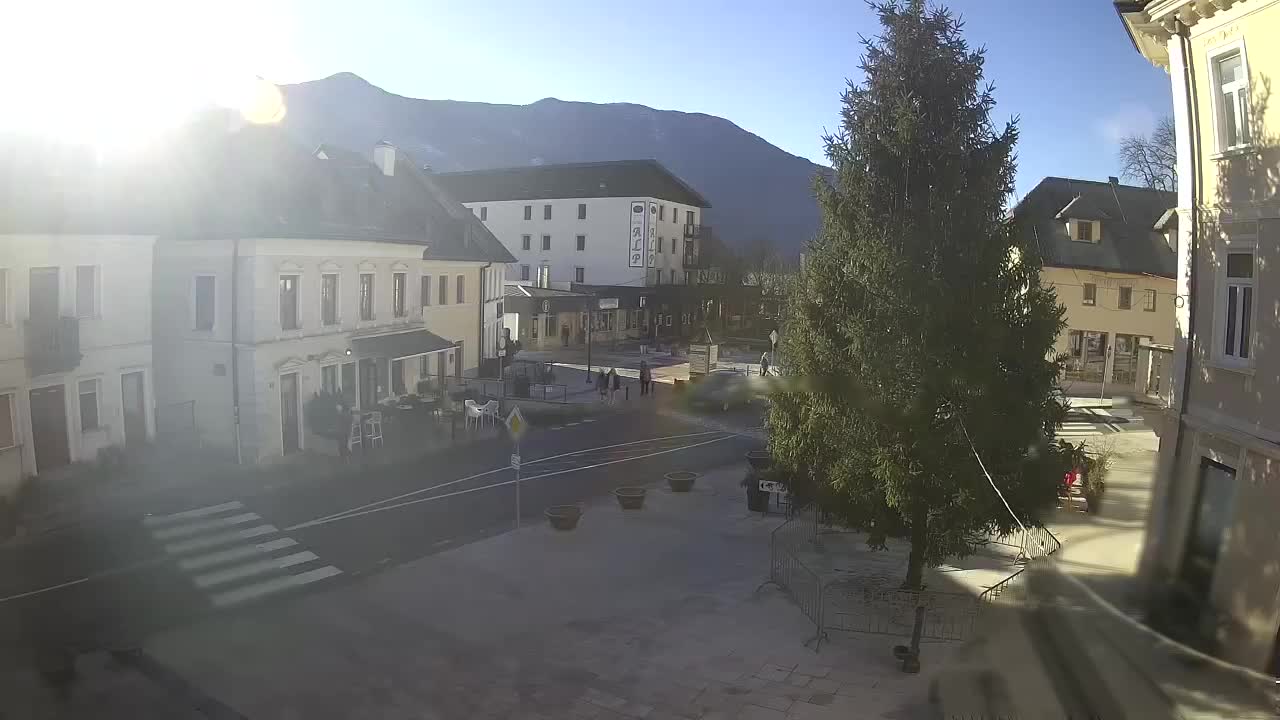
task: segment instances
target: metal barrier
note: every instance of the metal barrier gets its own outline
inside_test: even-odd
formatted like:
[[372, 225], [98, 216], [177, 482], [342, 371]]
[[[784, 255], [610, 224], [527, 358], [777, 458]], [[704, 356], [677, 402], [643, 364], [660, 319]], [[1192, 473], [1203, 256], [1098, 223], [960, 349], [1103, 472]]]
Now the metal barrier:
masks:
[[801, 561], [796, 549], [807, 543], [815, 543], [817, 532], [816, 512], [806, 506], [792, 511], [786, 521], [772, 531], [770, 539], [770, 576], [761, 586], [772, 584], [786, 592], [815, 626], [814, 637], [804, 642], [807, 646], [809, 642], [820, 643], [823, 632], [822, 582], [820, 576]]
[[529, 399], [536, 399], [545, 402], [567, 402], [567, 385], [561, 384], [531, 384], [529, 387]]

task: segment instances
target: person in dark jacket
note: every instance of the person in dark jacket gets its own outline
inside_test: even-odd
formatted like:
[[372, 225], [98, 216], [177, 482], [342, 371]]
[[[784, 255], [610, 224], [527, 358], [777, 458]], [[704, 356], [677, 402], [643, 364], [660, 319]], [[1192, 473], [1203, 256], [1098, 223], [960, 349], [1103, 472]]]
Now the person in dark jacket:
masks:
[[640, 394], [643, 396], [649, 393], [651, 381], [651, 372], [646, 361], [641, 360], [639, 375], [640, 383]]
[[596, 379], [596, 388], [602, 402], [606, 401], [606, 396], [608, 384], [608, 380], [602, 368], [598, 373]]
[[609, 376], [610, 388], [611, 388], [609, 396], [609, 404], [614, 405], [617, 401], [617, 393], [621, 386], [620, 381], [620, 376], [617, 374], [616, 369], [610, 369]]

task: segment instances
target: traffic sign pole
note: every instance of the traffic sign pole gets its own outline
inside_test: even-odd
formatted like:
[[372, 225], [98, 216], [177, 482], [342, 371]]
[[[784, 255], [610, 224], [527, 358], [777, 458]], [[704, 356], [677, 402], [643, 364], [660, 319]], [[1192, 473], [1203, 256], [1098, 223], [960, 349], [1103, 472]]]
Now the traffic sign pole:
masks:
[[[521, 471], [520, 462], [515, 462], [515, 511], [516, 517], [515, 526], [518, 530], [521, 526]], [[515, 445], [515, 453], [518, 459], [520, 455], [520, 443], [517, 438]]]
[[515, 472], [515, 527], [520, 529], [521, 523], [521, 468], [520, 441], [528, 426], [518, 406], [516, 404], [506, 418], [505, 423], [514, 442], [514, 452], [511, 458], [511, 465]]

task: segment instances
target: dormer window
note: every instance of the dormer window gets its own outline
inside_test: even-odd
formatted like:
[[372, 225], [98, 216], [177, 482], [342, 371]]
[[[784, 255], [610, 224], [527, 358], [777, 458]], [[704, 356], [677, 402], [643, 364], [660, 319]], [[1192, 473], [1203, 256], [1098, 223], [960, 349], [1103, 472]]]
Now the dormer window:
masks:
[[1072, 240], [1077, 242], [1096, 243], [1100, 241], [1100, 222], [1091, 220], [1079, 220], [1073, 219], [1068, 222], [1068, 228], [1069, 234]]
[[1093, 227], [1092, 222], [1082, 221], [1077, 221], [1076, 225], [1077, 231], [1076, 240], [1083, 242], [1093, 242]]

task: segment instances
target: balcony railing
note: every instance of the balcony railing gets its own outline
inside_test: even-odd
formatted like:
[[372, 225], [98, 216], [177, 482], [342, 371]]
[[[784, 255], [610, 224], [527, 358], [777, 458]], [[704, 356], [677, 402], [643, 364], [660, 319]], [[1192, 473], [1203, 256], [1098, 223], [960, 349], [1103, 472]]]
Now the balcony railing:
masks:
[[24, 323], [25, 349], [25, 358], [29, 375], [36, 376], [66, 372], [75, 369], [79, 365], [81, 358], [78, 318], [72, 317], [27, 319]]
[[710, 238], [712, 231], [712, 227], [707, 225], [695, 225], [689, 224], [684, 226], [683, 236], [687, 239], [701, 239]]

